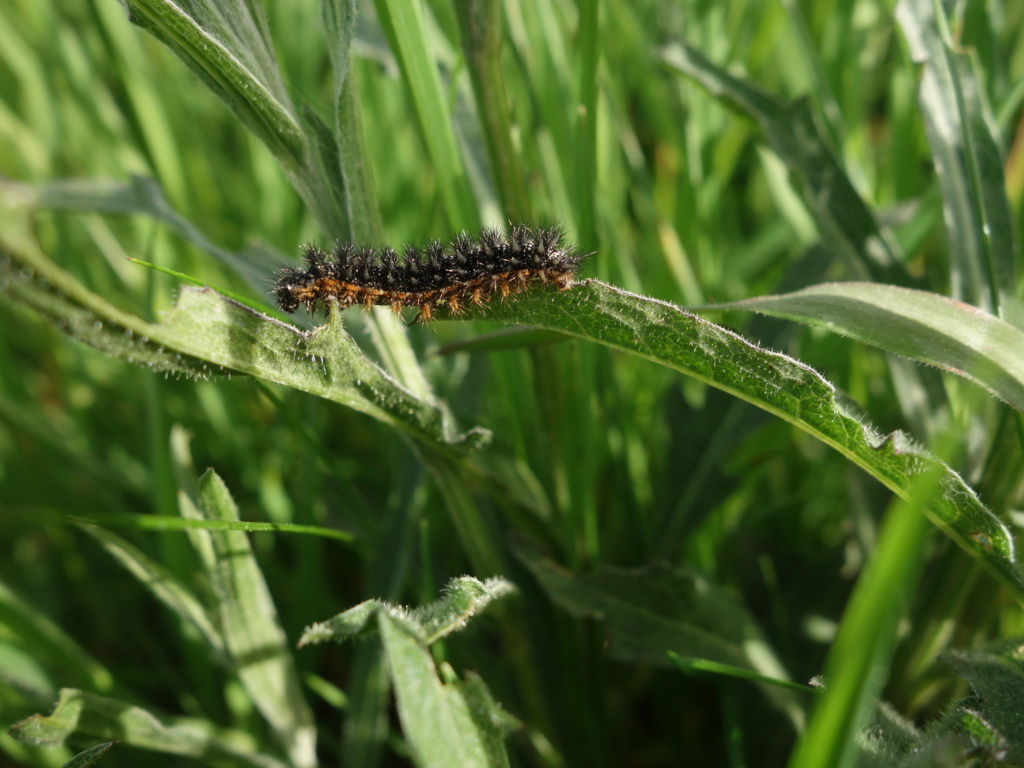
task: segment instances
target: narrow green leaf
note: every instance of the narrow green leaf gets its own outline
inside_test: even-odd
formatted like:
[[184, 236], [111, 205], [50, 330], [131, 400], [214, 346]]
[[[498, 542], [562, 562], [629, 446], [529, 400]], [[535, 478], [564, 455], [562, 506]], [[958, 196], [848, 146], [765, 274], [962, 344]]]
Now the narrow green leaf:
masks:
[[73, 689], [63, 689], [55, 710], [48, 716], [34, 715], [12, 726], [8, 734], [25, 743], [53, 746], [63, 745], [70, 739], [81, 741], [118, 741], [126, 745], [201, 760], [209, 764], [220, 764], [258, 768], [286, 768], [286, 763], [272, 757], [254, 752], [248, 734], [217, 728], [205, 721], [181, 718], [162, 720], [146, 710], [116, 699], [108, 698]]
[[349, 52], [354, 36], [356, 20], [356, 8], [354, 0], [322, 0], [320, 4], [321, 18], [324, 25], [325, 38], [334, 76], [334, 97], [336, 105], [340, 103], [347, 79], [349, 64]]
[[899, 625], [916, 590], [927, 551], [928, 522], [922, 512], [930, 497], [941, 491], [937, 483], [943, 468], [934, 463], [915, 478], [908, 499], [896, 499], [887, 511], [877, 543], [844, 612], [836, 638], [830, 649], [824, 672], [826, 691], [816, 703], [804, 738], [800, 741], [789, 762], [790, 768], [815, 768], [819, 766], [850, 766], [859, 750], [857, 735], [875, 710], [890, 667]]
[[898, 248], [891, 234], [879, 227], [871, 210], [857, 192], [816, 123], [812, 109], [805, 98], [786, 104], [752, 84], [735, 77], [715, 65], [694, 48], [680, 44], [664, 49], [661, 56], [668, 66], [694, 79], [716, 97], [727, 101], [757, 121], [764, 132], [768, 145], [803, 183], [805, 201], [815, 216], [823, 242], [841, 258], [851, 278], [870, 278], [880, 282], [907, 283]]
[[923, 65], [918, 97], [942, 192], [945, 217], [949, 231], [952, 296], [1005, 318], [1006, 301], [1015, 297], [1017, 254], [997, 129], [970, 56], [953, 50], [945, 18], [940, 15], [942, 6], [932, 0], [899, 0], [895, 14], [904, 31], [913, 60]]
[[668, 651], [667, 656], [674, 665], [685, 672], [700, 672], [749, 680], [802, 692], [815, 692], [819, 690], [811, 686], [797, 683], [787, 680], [771, 677], [732, 665], [717, 662], [702, 658], [684, 657], [672, 651]]
[[[369, 153], [366, 142], [356, 74], [349, 67], [350, 51], [355, 32], [356, 10], [354, 0], [321, 0], [321, 11], [334, 78], [334, 92], [331, 148], [336, 166], [328, 169], [328, 175], [333, 181], [336, 196], [340, 198], [349, 229], [330, 233], [335, 237], [355, 242], [379, 242], [385, 238], [379, 208], [368, 162]], [[321, 157], [325, 165], [331, 161], [325, 149], [327, 142], [320, 136]], [[408, 345], [407, 340], [402, 340], [403, 347]]]
[[[300, 768], [317, 764], [315, 745], [316, 732], [312, 714], [305, 699], [286, 635], [280, 625], [275, 606], [246, 534], [241, 532], [212, 530], [208, 532], [216, 558], [212, 578], [219, 598], [220, 623], [225, 645], [230, 653], [237, 673], [256, 707], [274, 730], [289, 754], [292, 764]], [[238, 521], [238, 510], [224, 482], [212, 470], [206, 472], [199, 480], [199, 506], [205, 518], [215, 520]]]
[[460, 37], [463, 53], [467, 63], [476, 104], [488, 152], [488, 159], [505, 214], [514, 221], [529, 221], [533, 219], [520, 148], [516, 141], [501, 64], [502, 30], [502, 7], [498, 0], [456, 0], [454, 4], [460, 28]]
[[508, 766], [508, 758], [502, 741], [509, 720], [479, 678], [470, 674], [465, 681], [442, 683], [431, 655], [422, 642], [418, 625], [381, 609], [376, 615], [396, 697], [397, 707], [403, 731], [417, 766], [429, 768]]
[[196, 520], [178, 517], [132, 513], [99, 513], [83, 515], [67, 515], [63, 513], [55, 513], [52, 518], [62, 517], [70, 522], [90, 524], [108, 527], [123, 527], [138, 530], [158, 531], [213, 530], [285, 533], [299, 535], [311, 535], [347, 543], [354, 542], [354, 536], [348, 532], [324, 527], [285, 523], [273, 523], [252, 521]]
[[88, 291], [68, 273], [45, 261], [45, 257], [17, 263], [9, 256], [0, 252], [0, 282], [5, 289], [0, 298], [33, 310], [51, 324], [76, 340], [110, 355], [156, 371], [205, 379], [212, 375], [226, 375], [228, 370], [208, 363], [199, 357], [155, 343], [146, 330], [151, 326], [140, 318], [121, 312], [103, 299]]
[[344, 232], [346, 220], [316, 159], [316, 155], [291, 101], [278, 66], [262, 4], [241, 0], [195, 0], [186, 6], [167, 0], [121, 0], [131, 22], [153, 34], [187, 65], [272, 152], [285, 174], [324, 228], [331, 232]]
[[419, 124], [437, 179], [438, 190], [444, 202], [448, 217], [453, 229], [475, 228], [480, 223], [463, 160], [456, 142], [454, 126], [448, 102], [445, 98], [434, 57], [428, 47], [430, 36], [427, 32], [423, 5], [402, 0], [376, 0], [375, 4], [382, 24], [387, 32], [415, 107]]
[[162, 603], [184, 622], [193, 626], [205, 640], [216, 657], [223, 663], [227, 663], [223, 638], [205, 608], [192, 592], [169, 571], [122, 538], [94, 524], [79, 524], [80, 528], [95, 539], [148, 590]]
[[907, 499], [913, 478], [928, 466], [940, 466], [939, 493], [925, 509], [931, 520], [960, 546], [984, 563], [1024, 603], [1024, 582], [1016, 570], [1013, 538], [1004, 524], [983, 505], [970, 487], [955, 473], [899, 431], [883, 437], [836, 403], [834, 388], [813, 369], [785, 355], [762, 349], [732, 332], [708, 322], [669, 303], [639, 296], [591, 279], [567, 292], [535, 290], [510, 303], [494, 302], [467, 313], [467, 317], [533, 325], [591, 340], [673, 368], [773, 413], [828, 444], [898, 494]]
[[[778, 680], [788, 677], [750, 614], [730, 593], [695, 572], [661, 563], [638, 569], [626, 569], [604, 566], [589, 574], [573, 574], [547, 558], [532, 545], [519, 540], [514, 546], [517, 555], [536, 577], [552, 601], [574, 616], [600, 618], [605, 622], [609, 639], [609, 653], [620, 660], [668, 666], [668, 651], [684, 656], [698, 657], [747, 670]], [[776, 686], [761, 685], [765, 695], [795, 723], [801, 722], [801, 707], [791, 693]]]
[[1018, 410], [1024, 409], [1024, 332], [984, 311], [937, 294], [880, 284], [851, 282], [819, 285], [789, 294], [763, 297], [697, 308], [702, 310], [745, 309], [826, 328], [888, 351], [956, 373], [980, 385]]
[[133, 175], [127, 183], [118, 180], [102, 179], [62, 179], [27, 185], [8, 180], [0, 180], [0, 193], [21, 199], [24, 205], [39, 209], [127, 216], [141, 214], [151, 217], [185, 240], [230, 268], [243, 278], [256, 294], [262, 296], [266, 295], [268, 274], [286, 261], [285, 255], [272, 252], [265, 246], [234, 252], [221, 248], [209, 240], [189, 221], [180, 215], [168, 202], [160, 186], [154, 179]]

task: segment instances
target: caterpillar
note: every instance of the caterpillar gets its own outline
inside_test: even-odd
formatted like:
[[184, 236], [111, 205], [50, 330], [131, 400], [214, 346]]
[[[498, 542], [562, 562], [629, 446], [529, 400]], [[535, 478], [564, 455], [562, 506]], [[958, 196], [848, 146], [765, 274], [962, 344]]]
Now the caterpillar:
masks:
[[462, 233], [447, 245], [435, 241], [422, 248], [407, 246], [401, 256], [391, 247], [377, 249], [345, 243], [338, 244], [330, 254], [313, 245], [303, 246], [303, 266], [282, 268], [272, 290], [282, 311], [293, 314], [303, 304], [311, 313], [333, 297], [339, 310], [352, 306], [388, 306], [398, 314], [405, 307], [416, 307], [419, 311], [412, 323], [432, 320], [435, 307], [444, 307], [456, 315], [468, 306], [484, 304], [497, 295], [503, 300], [536, 284], [550, 284], [561, 290], [569, 289], [581, 263], [587, 256], [573, 246], [564, 244], [562, 231], [558, 227], [540, 228], [513, 226], [507, 234], [484, 228], [476, 238]]

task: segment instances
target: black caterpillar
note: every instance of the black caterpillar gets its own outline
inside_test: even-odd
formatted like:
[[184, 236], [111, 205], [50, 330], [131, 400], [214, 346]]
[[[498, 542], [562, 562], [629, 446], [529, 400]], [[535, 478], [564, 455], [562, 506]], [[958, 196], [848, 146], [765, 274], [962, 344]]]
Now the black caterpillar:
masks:
[[403, 307], [417, 307], [419, 311], [413, 322], [430, 321], [435, 307], [441, 306], [456, 314], [468, 305], [483, 305], [496, 295], [503, 299], [526, 290], [535, 283], [550, 284], [561, 290], [570, 289], [580, 264], [587, 257], [572, 246], [564, 245], [560, 228], [537, 228], [514, 226], [507, 235], [495, 230], [485, 229], [475, 238], [462, 233], [446, 246], [437, 240], [422, 248], [408, 246], [401, 257], [391, 248], [376, 249], [341, 243], [329, 254], [312, 245], [304, 246], [304, 267], [285, 267], [278, 275], [273, 291], [282, 310], [292, 314], [301, 303], [311, 312], [332, 297], [340, 310], [355, 305], [386, 305], [399, 313]]

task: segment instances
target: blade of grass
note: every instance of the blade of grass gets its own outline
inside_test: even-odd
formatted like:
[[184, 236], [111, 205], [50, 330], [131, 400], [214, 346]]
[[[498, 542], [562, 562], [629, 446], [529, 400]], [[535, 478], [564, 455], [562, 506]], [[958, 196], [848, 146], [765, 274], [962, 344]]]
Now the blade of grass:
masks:
[[702, 658], [684, 657], [673, 651], [668, 651], [668, 658], [681, 670], [685, 672], [704, 672], [719, 675], [749, 680], [797, 691], [815, 693], [820, 690], [811, 686], [797, 683], [791, 681], [768, 676], [746, 669]]
[[785, 104], [752, 84], [734, 77], [710, 62], [703, 54], [686, 45], [675, 45], [662, 51], [662, 58], [669, 67], [696, 80], [713, 95], [731, 104], [758, 121], [771, 148], [803, 183], [805, 190], [804, 198], [815, 216], [822, 238], [843, 262], [850, 277], [860, 279], [868, 277], [878, 282], [907, 284], [909, 280], [903, 268], [899, 250], [890, 233], [879, 226], [872, 212], [853, 186], [828, 143], [818, 130], [811, 107], [806, 99]]
[[448, 219], [453, 229], [475, 228], [479, 223], [479, 216], [456, 140], [449, 103], [444, 97], [434, 57], [428, 47], [430, 36], [427, 32], [423, 5], [402, 0], [374, 0], [381, 23], [388, 35], [391, 46], [400, 66], [416, 111], [421, 133], [431, 158], [440, 194], [444, 202]]
[[843, 616], [837, 636], [830, 650], [824, 673], [826, 689], [814, 710], [805, 737], [798, 745], [789, 762], [790, 768], [808, 768], [826, 765], [841, 768], [852, 764], [858, 750], [856, 735], [876, 706], [878, 696], [887, 679], [901, 613], [907, 610], [921, 572], [927, 546], [929, 530], [924, 512], [931, 503], [931, 496], [940, 491], [941, 467], [934, 465], [915, 479], [906, 499], [897, 499], [888, 511], [870, 561], [860, 577]]
[[896, 8], [896, 17], [902, 27], [914, 60], [923, 65], [918, 97], [939, 180], [950, 241], [951, 295], [1003, 318], [1007, 303], [1015, 297], [1017, 251], [996, 128], [973, 63], [967, 54], [954, 52], [941, 5], [933, 0], [900, 0]]

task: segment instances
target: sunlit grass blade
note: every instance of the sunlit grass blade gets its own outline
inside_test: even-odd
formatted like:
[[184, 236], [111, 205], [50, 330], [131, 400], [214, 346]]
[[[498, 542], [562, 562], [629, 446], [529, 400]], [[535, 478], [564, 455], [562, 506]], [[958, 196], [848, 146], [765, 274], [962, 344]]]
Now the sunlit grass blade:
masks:
[[438, 191], [444, 201], [448, 219], [453, 229], [476, 228], [479, 222], [477, 207], [470, 188], [462, 156], [457, 145], [448, 99], [444, 95], [434, 56], [429, 47], [430, 39], [423, 14], [428, 6], [396, 0], [376, 0], [376, 7], [382, 24], [387, 32], [414, 105], [422, 134], [437, 178]]
[[852, 184], [828, 143], [818, 130], [811, 107], [805, 99], [786, 104], [751, 83], [738, 79], [710, 62], [703, 54], [686, 45], [674, 45], [661, 52], [666, 64], [679, 72], [695, 79], [713, 95], [735, 106], [759, 122], [769, 146], [804, 184], [804, 199], [815, 216], [823, 241], [841, 258], [850, 278], [870, 278], [882, 282], [906, 283], [906, 279], [898, 248], [890, 234], [879, 226], [872, 212]]
[[958, 374], [980, 385], [1018, 410], [1024, 410], [1024, 332], [984, 311], [937, 294], [880, 284], [851, 282], [819, 285], [789, 294], [754, 298], [726, 304], [704, 306], [699, 310], [745, 309], [821, 327], [878, 347], [884, 350]]
[[968, 54], [954, 51], [945, 18], [937, 13], [943, 6], [931, 0], [900, 0], [895, 11], [909, 45], [913, 59], [924, 66], [918, 96], [942, 194], [950, 245], [951, 295], [1004, 318], [1008, 301], [1015, 301], [1017, 249], [1013, 231], [1013, 221], [1006, 192], [1003, 162], [995, 127], [982, 84], [976, 76], [975, 65]]

